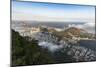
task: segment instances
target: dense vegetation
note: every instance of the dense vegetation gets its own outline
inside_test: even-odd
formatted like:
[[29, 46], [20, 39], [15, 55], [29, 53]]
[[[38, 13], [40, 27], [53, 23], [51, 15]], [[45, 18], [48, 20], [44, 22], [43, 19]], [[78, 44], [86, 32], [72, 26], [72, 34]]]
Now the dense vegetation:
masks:
[[35, 40], [29, 40], [29, 37], [24, 37], [20, 36], [18, 32], [15, 32], [13, 29], [12, 32], [12, 66], [26, 65], [30, 65], [43, 64], [54, 63], [50, 56], [48, 51], [45, 49], [44, 50], [40, 48], [37, 44], [37, 41]]
[[[12, 50], [12, 56], [11, 54], [12, 58], [12, 65], [13, 67], [15, 66], [30, 65], [47, 64], [62, 63], [66, 63], [66, 62], [68, 63], [75, 62], [75, 59], [72, 58], [73, 54], [72, 56], [67, 55], [67, 53], [70, 49], [71, 48], [67, 48], [67, 47], [63, 49], [63, 48], [60, 50], [53, 53], [52, 54], [49, 50], [48, 52], [48, 49], [43, 49], [42, 47], [38, 46], [38, 41], [30, 38], [31, 37], [23, 37], [19, 35], [19, 33], [13, 30], [12, 31], [12, 48], [11, 52]], [[80, 34], [80, 30], [76, 29], [72, 29], [74, 28], [70, 29], [67, 33], [67, 31], [63, 31], [57, 32], [57, 31], [53, 29], [49, 29], [49, 30], [45, 28], [41, 28], [41, 31], [46, 31], [53, 32], [54, 35], [55, 33], [55, 37], [56, 35], [59, 39], [63, 39], [64, 37], [69, 38], [73, 37], [69, 35], [68, 32], [69, 32], [74, 35], [79, 35], [79, 36], [84, 37], [90, 37], [93, 35], [89, 36], [88, 36], [84, 34], [85, 35], [81, 34], [81, 36]], [[75, 30], [79, 31], [79, 32], [75, 32], [73, 31], [77, 31]]]

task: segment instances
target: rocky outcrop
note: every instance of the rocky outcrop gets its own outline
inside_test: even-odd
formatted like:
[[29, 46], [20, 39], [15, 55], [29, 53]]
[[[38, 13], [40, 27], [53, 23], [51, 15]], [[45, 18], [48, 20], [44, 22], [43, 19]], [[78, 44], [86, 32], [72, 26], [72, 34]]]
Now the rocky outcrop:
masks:
[[95, 61], [96, 59], [96, 55], [94, 51], [90, 49], [84, 47], [78, 46], [72, 46], [70, 49], [70, 51], [68, 51], [68, 55], [73, 55], [73, 59], [74, 58], [76, 62], [81, 61]]
[[[76, 62], [81, 61], [92, 61], [96, 60], [96, 53], [92, 50], [88, 48], [87, 48], [77, 45], [74, 44], [78, 44], [76, 40], [70, 39], [60, 39], [59, 37], [52, 33], [46, 32], [39, 32], [36, 36], [36, 38], [34, 39], [36, 39], [40, 42], [46, 42], [54, 44], [52, 45], [62, 45], [64, 46], [58, 49], [63, 49], [63, 52], [68, 53], [66, 54], [72, 56], [73, 60], [74, 58]], [[46, 44], [45, 43], [45, 45], [46, 45]], [[60, 46], [58, 46], [58, 47], [59, 47]], [[67, 50], [68, 49], [70, 50]]]

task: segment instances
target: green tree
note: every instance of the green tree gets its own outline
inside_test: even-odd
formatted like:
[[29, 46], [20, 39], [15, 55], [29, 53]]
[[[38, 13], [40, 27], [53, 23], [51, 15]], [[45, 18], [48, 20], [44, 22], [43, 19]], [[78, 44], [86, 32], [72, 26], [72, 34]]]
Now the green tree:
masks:
[[49, 52], [46, 50], [40, 49], [42, 48], [38, 46], [38, 41], [34, 40], [28, 40], [29, 37], [23, 37], [19, 35], [19, 33], [13, 30], [12, 31], [12, 66], [27, 65], [43, 64], [54, 63], [51, 57], [50, 56]]

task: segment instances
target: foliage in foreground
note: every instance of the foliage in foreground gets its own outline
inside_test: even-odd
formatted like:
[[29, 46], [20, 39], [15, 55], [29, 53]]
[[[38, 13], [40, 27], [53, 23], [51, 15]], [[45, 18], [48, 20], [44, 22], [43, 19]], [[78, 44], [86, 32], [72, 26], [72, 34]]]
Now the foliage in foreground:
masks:
[[43, 50], [37, 45], [37, 41], [35, 40], [29, 40], [31, 41], [27, 40], [28, 38], [29, 37], [24, 37], [20, 36], [18, 32], [15, 32], [13, 29], [12, 31], [12, 66], [26, 65], [30, 65], [43, 64], [54, 63], [50, 56], [48, 51], [47, 50]]

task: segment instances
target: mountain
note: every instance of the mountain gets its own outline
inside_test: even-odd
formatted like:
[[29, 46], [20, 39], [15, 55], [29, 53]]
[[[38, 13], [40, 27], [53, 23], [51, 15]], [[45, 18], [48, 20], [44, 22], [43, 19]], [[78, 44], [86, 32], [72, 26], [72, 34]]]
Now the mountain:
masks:
[[[76, 40], [72, 38], [73, 39], [69, 38], [72, 36], [73, 37], [75, 36], [68, 32], [67, 33], [67, 36], [71, 36], [68, 38], [69, 37], [65, 38], [65, 36], [66, 34], [66, 33], [56, 33], [57, 34], [49, 32], [45, 31], [47, 32], [39, 32], [39, 34], [37, 34], [36, 38], [39, 42], [39, 45], [44, 48], [48, 49], [51, 53], [54, 53], [50, 55], [52, 56], [52, 57], [55, 61], [55, 62], [59, 63], [60, 61], [60, 63], [64, 62], [62, 63], [67, 62], [72, 62], [87, 61], [94, 61], [95, 59], [95, 52], [89, 48], [84, 48], [86, 47], [81, 46], [79, 42], [76, 41], [78, 40]], [[63, 37], [60, 36], [61, 34], [62, 36]], [[64, 34], [65, 34], [64, 36], [63, 34]]]
[[[54, 29], [41, 28], [41, 32], [38, 33], [36, 37], [37, 37], [35, 41], [34, 37], [33, 39], [31, 39], [28, 37], [20, 36], [19, 33], [13, 30], [12, 31], [12, 54], [11, 52], [12, 56], [12, 63], [13, 67], [18, 66], [29, 65], [33, 65], [48, 64], [63, 63], [67, 62], [69, 63], [83, 61], [81, 62], [86, 61], [95, 61], [96, 57], [95, 52], [90, 49], [83, 47], [82, 47], [78, 45], [73, 45], [78, 43], [74, 41], [77, 41], [72, 39], [70, 39], [76, 35], [79, 36], [79, 35], [84, 33], [86, 34], [88, 33], [84, 31], [84, 30], [72, 27], [69, 27], [71, 28], [61, 31], [57, 31]], [[40, 43], [42, 42], [46, 42], [46, 43], [44, 47], [39, 45], [39, 41]], [[51, 49], [53, 50], [53, 48], [57, 49], [57, 51], [52, 52], [48, 50]], [[64, 39], [64, 38], [69, 38], [65, 40]], [[89, 36], [89, 32], [88, 35], [86, 36]], [[49, 49], [47, 49], [48, 47]], [[58, 49], [59, 47], [59, 51]]]
[[71, 27], [66, 30], [65, 31], [70, 33], [74, 35], [79, 35], [83, 33], [87, 33], [87, 31], [85, 31], [85, 30], [74, 27]]
[[53, 29], [53, 33], [54, 33], [62, 38], [64, 37], [69, 38], [74, 38], [72, 37], [80, 38], [84, 38], [95, 39], [95, 34], [90, 33], [89, 34], [86, 30], [74, 27], [70, 27], [70, 28], [64, 30], [57, 32], [59, 31], [54, 31]]

